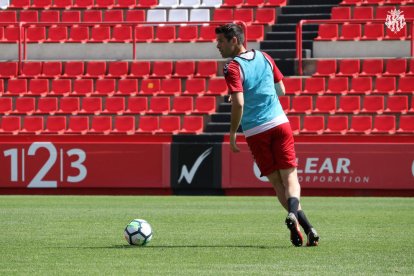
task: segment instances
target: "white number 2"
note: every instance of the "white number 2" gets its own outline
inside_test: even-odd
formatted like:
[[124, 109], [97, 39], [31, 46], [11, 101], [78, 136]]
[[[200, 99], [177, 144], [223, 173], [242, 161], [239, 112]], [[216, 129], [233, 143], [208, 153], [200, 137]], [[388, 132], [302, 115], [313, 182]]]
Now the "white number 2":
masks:
[[43, 166], [32, 180], [27, 187], [30, 188], [57, 188], [57, 181], [47, 181], [43, 180], [43, 178], [54, 164], [57, 158], [57, 152], [55, 147], [52, 143], [48, 142], [35, 142], [30, 145], [28, 152], [28, 155], [31, 156], [35, 155], [37, 150], [40, 148], [46, 148], [49, 152], [49, 158]]

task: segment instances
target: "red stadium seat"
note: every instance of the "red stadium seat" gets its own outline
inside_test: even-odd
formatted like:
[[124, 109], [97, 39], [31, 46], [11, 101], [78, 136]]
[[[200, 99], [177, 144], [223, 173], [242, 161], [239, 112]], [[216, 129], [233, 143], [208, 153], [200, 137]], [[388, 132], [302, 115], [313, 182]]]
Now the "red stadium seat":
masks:
[[66, 96], [70, 94], [72, 90], [72, 86], [71, 81], [70, 79], [54, 79], [53, 81], [52, 79], [52, 84], [50, 92], [51, 94], [60, 95]]
[[137, 132], [142, 133], [153, 133], [159, 129], [159, 117], [157, 116], [140, 116], [139, 121], [139, 126], [137, 130]]
[[408, 71], [409, 70], [406, 75], [409, 76], [414, 76], [414, 59], [410, 59], [409, 63], [409, 67]]
[[350, 23], [352, 24], [346, 24], [342, 25], [341, 32], [341, 36], [338, 38], [341, 40], [360, 40], [362, 35], [362, 31], [361, 24], [354, 24]]
[[126, 13], [126, 20], [124, 21], [131, 22], [141, 22], [146, 21], [145, 10], [127, 10]]
[[133, 116], [116, 116], [115, 119], [115, 125], [113, 131], [113, 132], [118, 133], [129, 134], [133, 134], [135, 131], [135, 117]]
[[15, 108], [14, 112], [16, 113], [30, 115], [34, 113], [35, 111], [35, 98], [31, 97], [17, 97], [15, 101]]
[[376, 83], [374, 92], [379, 93], [392, 94], [396, 92], [396, 78], [394, 77], [377, 77], [376, 79]]
[[62, 63], [58, 61], [49, 61], [47, 62], [43, 62], [42, 75], [42, 76], [46, 77], [50, 77], [55, 78], [60, 77], [62, 73]]
[[122, 79], [118, 80], [118, 89], [116, 92], [117, 94], [126, 95], [136, 95], [138, 92], [138, 83], [137, 79]]
[[349, 7], [333, 7], [332, 10], [331, 15], [331, 19], [336, 19], [334, 20], [343, 19], [350, 19], [351, 17], [351, 8]]
[[165, 26], [158, 26], [156, 29], [156, 33], [154, 41], [157, 42], [173, 42], [176, 38], [176, 30], [175, 26], [169, 26], [163, 25]]
[[67, 61], [65, 64], [64, 76], [67, 77], [81, 77], [83, 74], [84, 76], [84, 62], [82, 61]]
[[113, 32], [111, 40], [113, 42], [122, 42], [126, 43], [131, 41], [132, 39], [132, 27], [128, 26], [116, 26], [113, 28]]
[[141, 83], [140, 93], [145, 94], [152, 95], [156, 95], [160, 90], [160, 79], [143, 79]]
[[133, 61], [131, 62], [130, 75], [128, 76], [133, 77], [144, 78], [148, 78], [150, 74], [151, 65], [149, 61]]
[[195, 107], [193, 113], [196, 114], [211, 114], [215, 112], [216, 110], [216, 98], [214, 97], [197, 97], [195, 100]]
[[17, 15], [16, 11], [8, 10], [6, 11], [0, 11], [0, 22], [10, 23], [13, 22], [17, 22]]
[[323, 94], [325, 91], [325, 80], [326, 79], [317, 77], [318, 78], [314, 78], [310, 77], [312, 78], [306, 78], [305, 81], [305, 86], [303, 92], [309, 94]]
[[406, 114], [408, 110], [408, 97], [406, 96], [389, 96], [387, 100], [387, 108], [384, 110], [387, 112], [394, 112], [402, 114]]
[[330, 41], [337, 40], [338, 36], [338, 25], [334, 24], [320, 24], [319, 27], [318, 36], [314, 39], [317, 40], [328, 40]]
[[148, 110], [148, 98], [146, 97], [130, 97], [128, 100], [128, 108], [126, 111], [127, 113], [138, 114], [145, 114]]
[[115, 92], [115, 79], [97, 79], [95, 85], [95, 93], [102, 95], [112, 96]]
[[67, 27], [65, 26], [50, 26], [48, 32], [48, 36], [46, 40], [48, 42], [56, 42], [61, 43], [65, 42], [68, 38], [68, 34]]
[[203, 117], [201, 116], [184, 116], [183, 119], [183, 123], [182, 128], [180, 131], [180, 133], [187, 133], [198, 134], [203, 132], [204, 123], [203, 121]]
[[150, 103], [150, 108], [148, 111], [148, 113], [157, 114], [168, 114], [170, 110], [170, 98], [168, 97], [152, 97]]
[[209, 81], [208, 90], [206, 93], [206, 94], [211, 95], [224, 95], [228, 93], [228, 88], [226, 82], [224, 78], [210, 78]]
[[59, 22], [60, 20], [60, 15], [58, 10], [41, 10], [40, 13], [40, 22]]
[[364, 99], [363, 107], [361, 111], [362, 112], [373, 113], [382, 114], [384, 110], [384, 97], [382, 96], [365, 96]]
[[58, 98], [56, 97], [46, 97], [42, 98], [39, 98], [38, 101], [38, 107], [36, 111], [36, 113], [50, 114], [52, 115], [56, 113], [58, 109]]
[[122, 78], [127, 76], [128, 74], [128, 62], [126, 61], [111, 61], [113, 62], [109, 62], [108, 69], [108, 76], [118, 78]]
[[120, 22], [124, 21], [123, 14], [123, 10], [105, 10], [104, 13], [104, 22]]
[[172, 74], [173, 70], [173, 62], [171, 61], [154, 61], [153, 64], [152, 72], [151, 76], [153, 77], [157, 77], [170, 78]]
[[69, 114], [73, 114], [74, 115], [78, 113], [80, 109], [80, 101], [78, 97], [62, 97], [60, 100], [60, 104], [59, 113]]
[[115, 6], [118, 8], [126, 8], [130, 9], [135, 8], [136, 4], [136, 0], [118, 0]]
[[77, 26], [73, 25], [75, 26], [70, 27], [70, 34], [68, 42], [71, 42], [84, 43], [89, 40], [89, 31], [88, 27], [84, 26]]
[[345, 134], [348, 130], [348, 117], [346, 116], [328, 116], [327, 127], [325, 131], [325, 133], [334, 133]]
[[186, 88], [183, 94], [188, 95], [202, 95], [205, 93], [206, 89], [206, 80], [203, 78], [197, 78], [195, 79], [187, 79], [186, 82]]
[[305, 116], [304, 119], [303, 123], [303, 127], [300, 132], [303, 133], [311, 133], [322, 134], [324, 130], [324, 116]]
[[290, 108], [290, 97], [288, 96], [280, 96], [278, 97], [280, 102], [280, 103], [282, 107], [285, 112], [289, 112]]
[[396, 129], [396, 123], [395, 116], [391, 115], [380, 115], [382, 116], [377, 116], [375, 117], [372, 132], [377, 133], [386, 133], [390, 134], [395, 133]]
[[19, 14], [20, 18], [19, 22], [38, 22], [38, 12], [35, 10], [21, 10]]
[[370, 94], [372, 91], [372, 79], [369, 77], [357, 77], [351, 79], [351, 88], [350, 92], [353, 93], [366, 94]]
[[25, 9], [29, 8], [30, 6], [30, 2], [32, 1], [28, 0], [12, 0], [14, 1], [9, 1], [11, 2], [10, 4], [10, 8]]
[[44, 124], [43, 117], [39, 116], [32, 116], [34, 117], [29, 116], [25, 116], [23, 122], [23, 127], [21, 130], [21, 132], [34, 134], [40, 134], [44, 129]]
[[339, 61], [339, 71], [337, 75], [340, 76], [355, 76], [359, 74], [360, 68], [360, 63], [358, 59], [344, 59]]
[[160, 127], [159, 131], [165, 133], [170, 133], [175, 134], [179, 131], [181, 127], [180, 118], [179, 116], [161, 116], [159, 122], [159, 127]]
[[18, 42], [19, 38], [19, 27], [9, 25], [4, 28], [4, 40], [8, 42]]
[[108, 26], [95, 25], [91, 30], [91, 36], [90, 41], [93, 42], [107, 42], [109, 41], [111, 37], [110, 33], [111, 33], [110, 27]]
[[233, 19], [237, 21], [242, 21], [249, 25], [253, 22], [253, 9], [249, 8], [242, 8], [240, 9], [234, 9]]
[[61, 15], [62, 17], [62, 22], [81, 22], [81, 15], [80, 11], [68, 10], [70, 11], [62, 11]]
[[255, 19], [254, 23], [261, 24], [265, 24], [270, 25], [275, 24], [276, 18], [276, 14], [275, 9], [269, 8], [262, 8], [256, 10]]
[[31, 94], [41, 96], [45, 96], [48, 94], [49, 90], [49, 80], [47, 79], [30, 79], [28, 93]]
[[298, 134], [300, 130], [300, 116], [295, 116], [289, 115], [287, 116], [290, 123], [290, 124], [293, 134]]
[[294, 78], [290, 77], [288, 78], [284, 78], [283, 81], [284, 87], [285, 85], [286, 94], [300, 94], [302, 91], [302, 78]]
[[316, 68], [316, 72], [312, 75], [315, 76], [332, 76], [336, 74], [337, 69], [336, 60], [318, 60], [317, 63]]
[[363, 61], [361, 73], [360, 75], [363, 76], [379, 76], [382, 74], [383, 70], [383, 60], [381, 59], [365, 59]]
[[73, 94], [80, 95], [89, 96], [94, 92], [93, 83], [93, 79], [77, 79], [75, 80], [74, 81], [73, 90]]
[[111, 9], [113, 8], [115, 4], [115, 0], [96, 0], [95, 4], [95, 8], [100, 8]]
[[286, 2], [288, 1], [284, 0], [266, 0], [265, 2], [265, 6], [274, 7], [286, 6]]
[[385, 35], [384, 39], [389, 40], [405, 40], [407, 37], [407, 27], [403, 28], [402, 29], [398, 31], [394, 31], [387, 27], [385, 29]]
[[414, 77], [401, 77], [399, 80], [399, 86], [397, 92], [402, 93], [404, 93], [413, 94], [414, 90]]
[[222, 7], [233, 8], [239, 8], [244, 4], [244, 0], [223, 0], [223, 2]]
[[84, 10], [83, 13], [83, 22], [102, 22], [103, 20], [102, 11], [100, 10]]
[[193, 76], [195, 72], [195, 62], [193, 61], [181, 60], [183, 61], [176, 61], [175, 64], [175, 72], [173, 75], [174, 77], [178, 77], [182, 78], [183, 77], [188, 77], [186, 78]]
[[209, 78], [214, 77], [217, 75], [217, 71], [218, 67], [217, 62], [216, 60], [207, 60], [203, 61], [198, 61], [197, 63], [196, 72], [196, 76], [199, 77], [205, 77]]
[[95, 116], [93, 117], [92, 118], [92, 122], [90, 132], [104, 134], [109, 134], [112, 130], [112, 118], [109, 116]]
[[384, 37], [384, 28], [383, 24], [375, 23], [366, 23], [368, 24], [364, 24], [364, 35], [360, 38], [363, 40], [382, 40]]
[[102, 112], [102, 99], [99, 97], [84, 97], [82, 100], [82, 108], [79, 112], [84, 113], [98, 115]]
[[390, 11], [395, 9], [397, 7], [393, 6], [385, 5], [384, 6], [380, 6], [376, 7], [375, 12], [375, 18], [378, 19], [383, 19], [385, 21], [387, 16]]
[[310, 96], [297, 96], [292, 98], [292, 102], [291, 113], [295, 113], [293, 112], [299, 113], [303, 113], [310, 114], [312, 110], [312, 97]]
[[213, 15], [213, 21], [233, 21], [233, 9], [219, 8], [217, 9], [215, 9]]
[[106, 62], [104, 61], [88, 61], [86, 64], [86, 72], [85, 76], [88, 77], [97, 78], [101, 78], [105, 76], [106, 72]]
[[337, 112], [344, 113], [351, 113], [356, 114], [360, 112], [360, 96], [342, 96], [340, 99], [339, 107], [337, 111]]
[[0, 78], [8, 78], [17, 76], [18, 68], [17, 62], [0, 62]]
[[89, 130], [89, 120], [87, 116], [70, 116], [69, 119], [69, 124], [67, 132], [70, 133], [82, 134], [86, 134]]
[[1, 119], [1, 123], [0, 132], [5, 133], [16, 134], [20, 131], [21, 127], [21, 120], [19, 116], [3, 116]]
[[328, 80], [328, 84], [326, 92], [330, 94], [346, 94], [349, 92], [348, 83], [348, 78], [340, 77], [335, 77], [333, 78], [329, 78]]
[[351, 120], [351, 127], [349, 131], [349, 132], [356, 133], [361, 133], [368, 134], [371, 132], [372, 128], [372, 116], [368, 115], [370, 116], [353, 116]]
[[314, 112], [321, 113], [327, 113], [334, 114], [336, 110], [336, 97], [334, 96], [320, 96], [316, 98], [316, 100]]
[[92, 8], [94, 4], [94, 0], [73, 0], [73, 7], [78, 8], [83, 8], [88, 9]]
[[49, 133], [53, 133], [62, 134], [66, 131], [66, 117], [64, 116], [48, 116], [47, 119], [46, 123], [46, 127], [45, 132]]
[[180, 26], [178, 30], [178, 32], [177, 41], [186, 42], [193, 42], [197, 40], [198, 36], [198, 27], [193, 25], [189, 25], [187, 26]]
[[125, 109], [125, 98], [123, 97], [109, 97], [107, 98], [106, 99], [106, 107], [104, 111], [102, 112], [107, 113], [121, 115], [124, 113]]
[[138, 42], [152, 42], [152, 41], [154, 38], [154, 31], [153, 26], [137, 26], [135, 30], [135, 35], [137, 43]]
[[158, 5], [158, 0], [140, 0], [138, 1], [137, 2], [137, 7], [146, 8], [152, 8]]
[[198, 41], [210, 41], [212, 42], [216, 40], [215, 29], [216, 26], [213, 26], [210, 25], [206, 26], [200, 26], [199, 35]]
[[254, 25], [248, 25], [247, 28], [247, 41], [254, 41], [258, 42], [264, 39], [264, 26], [260, 24], [256, 24]]
[[372, 6], [367, 6], [365, 7], [354, 7], [353, 12], [353, 19], [373, 19], [374, 10]]
[[21, 77], [37, 77], [41, 75], [42, 71], [42, 62], [24, 62], [22, 65]]
[[414, 131], [414, 116], [400, 116], [399, 125], [397, 132], [402, 133], [407, 133], [412, 134]]
[[406, 59], [388, 59], [386, 63], [386, 68], [384, 73], [382, 74], [385, 76], [403, 76], [406, 72], [407, 67], [407, 63]]
[[166, 95], [177, 96], [181, 94], [182, 92], [181, 83], [181, 79], [173, 78], [175, 79], [162, 79], [161, 82], [161, 89], [159, 93], [161, 95]]
[[7, 89], [9, 94], [19, 95], [21, 96], [27, 93], [27, 80], [25, 79], [9, 79], [8, 82], [8, 87]]
[[54, 0], [53, 3], [52, 7], [54, 8], [61, 9], [67, 9], [72, 8], [73, 4], [73, 1], [71, 0]]
[[27, 41], [30, 42], [34, 42], [41, 43], [45, 41], [46, 39], [46, 32], [45, 27], [43, 27], [31, 26], [27, 28]]
[[0, 97], [0, 114], [5, 115], [7, 115], [11, 113], [13, 109], [12, 104], [12, 98], [10, 97]]
[[182, 96], [180, 97], [176, 97], [174, 98], [172, 108], [170, 113], [173, 114], [184, 114], [188, 115], [189, 114], [193, 111], [193, 98], [191, 97], [186, 96]]

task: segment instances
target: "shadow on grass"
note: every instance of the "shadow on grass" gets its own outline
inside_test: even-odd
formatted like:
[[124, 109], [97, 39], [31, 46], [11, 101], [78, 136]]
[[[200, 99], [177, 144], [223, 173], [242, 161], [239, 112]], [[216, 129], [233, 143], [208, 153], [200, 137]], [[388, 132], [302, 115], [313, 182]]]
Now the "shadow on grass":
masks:
[[126, 249], [124, 250], [133, 249], [138, 249], [136, 248], [148, 250], [155, 249], [166, 249], [187, 248], [200, 248], [198, 249], [207, 248], [236, 248], [249, 249], [247, 248], [256, 249], [276, 249], [289, 248], [289, 246], [275, 246], [253, 245], [153, 245], [141, 246], [121, 245], [117, 244], [119, 245], [106, 246], [86, 247], [78, 247], [76, 248], [87, 249]]

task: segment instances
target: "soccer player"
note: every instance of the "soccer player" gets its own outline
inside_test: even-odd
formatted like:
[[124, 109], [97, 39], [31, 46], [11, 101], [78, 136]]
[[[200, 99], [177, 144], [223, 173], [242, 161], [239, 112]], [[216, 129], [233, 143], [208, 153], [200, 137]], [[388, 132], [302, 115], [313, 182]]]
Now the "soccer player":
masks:
[[224, 67], [224, 74], [229, 90], [232, 105], [231, 112], [230, 143], [232, 152], [240, 152], [236, 140], [237, 129], [241, 123], [246, 140], [252, 154], [263, 176], [267, 177], [274, 188], [281, 204], [288, 212], [285, 222], [290, 232], [290, 238], [293, 245], [300, 247], [303, 243], [303, 238], [298, 224], [302, 226], [307, 236], [307, 246], [318, 246], [319, 236], [306, 217], [300, 205], [300, 185], [298, 179], [293, 134], [288, 119], [283, 110], [277, 96], [286, 94], [282, 80], [283, 76], [270, 56], [263, 52], [256, 50], [246, 50], [243, 45], [245, 39], [243, 29], [238, 24], [226, 24], [216, 28], [217, 47], [223, 58], [232, 58]]

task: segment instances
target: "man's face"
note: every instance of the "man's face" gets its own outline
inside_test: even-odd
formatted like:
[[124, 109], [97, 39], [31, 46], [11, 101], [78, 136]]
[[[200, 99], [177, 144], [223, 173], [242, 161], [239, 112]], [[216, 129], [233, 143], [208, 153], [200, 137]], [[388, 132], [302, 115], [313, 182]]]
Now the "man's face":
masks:
[[234, 36], [229, 42], [225, 37], [224, 34], [221, 33], [216, 35], [217, 43], [217, 47], [219, 51], [223, 58], [225, 58], [232, 57], [235, 51], [235, 47], [237, 44], [237, 40]]

